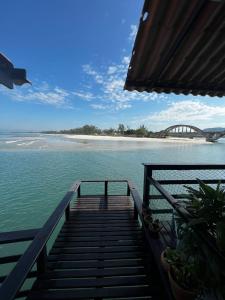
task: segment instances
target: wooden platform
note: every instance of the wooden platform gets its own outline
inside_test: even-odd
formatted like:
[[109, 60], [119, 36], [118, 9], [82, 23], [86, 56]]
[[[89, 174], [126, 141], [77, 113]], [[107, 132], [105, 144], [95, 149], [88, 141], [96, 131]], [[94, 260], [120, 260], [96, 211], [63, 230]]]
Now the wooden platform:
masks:
[[48, 256], [47, 263], [47, 271], [36, 280], [28, 296], [28, 300], [41, 299], [144, 299], [165, 299], [162, 292], [161, 282], [154, 262], [150, 251], [145, 244], [142, 231], [138, 221], [134, 213], [133, 203], [128, 196], [97, 196], [89, 197], [85, 196], [77, 199], [75, 203], [70, 209], [70, 215], [68, 220], [64, 224]]

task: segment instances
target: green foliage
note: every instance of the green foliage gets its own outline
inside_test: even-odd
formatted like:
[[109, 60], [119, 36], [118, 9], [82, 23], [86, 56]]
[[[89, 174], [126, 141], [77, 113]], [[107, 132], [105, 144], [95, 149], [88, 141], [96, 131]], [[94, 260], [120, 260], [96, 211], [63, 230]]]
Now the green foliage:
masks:
[[148, 136], [148, 132], [147, 128], [143, 125], [142, 125], [137, 129], [136, 130], [136, 135], [139, 137], [147, 137]]
[[84, 125], [83, 127], [67, 130], [63, 130], [59, 131], [59, 133], [66, 134], [79, 134], [90, 135], [94, 135], [101, 134], [101, 130], [95, 126], [93, 125]]
[[196, 274], [198, 274], [204, 284], [204, 288], [214, 293], [218, 299], [223, 299], [220, 297], [225, 297], [225, 265], [223, 260], [221, 260], [219, 256], [215, 255], [207, 244], [203, 242], [201, 236], [211, 239], [211, 242], [217, 244], [219, 250], [223, 255], [225, 251], [225, 192], [219, 184], [214, 188], [205, 184], [200, 180], [198, 180], [199, 185], [198, 189], [186, 186], [188, 193], [187, 209], [191, 214], [193, 216], [187, 224], [182, 218], [178, 218], [178, 234], [179, 242], [177, 248], [186, 258], [187, 260], [191, 260], [195, 267]]
[[187, 258], [185, 254], [181, 251], [173, 249], [167, 248], [166, 251], [165, 258], [171, 268], [171, 271], [172, 275], [177, 283], [182, 287], [187, 290], [199, 290], [199, 289], [202, 284], [199, 278], [198, 274], [197, 265], [192, 261], [190, 257]]
[[118, 134], [119, 132], [122, 136], [124, 134], [125, 128], [124, 124], [119, 124], [118, 127]]
[[221, 251], [225, 251], [225, 190], [221, 188], [219, 182], [215, 189], [198, 179], [199, 185], [199, 189], [195, 189], [190, 187], [185, 186], [189, 193], [188, 198], [190, 201], [190, 205], [189, 209], [194, 218], [189, 224], [191, 226], [197, 226], [202, 229], [207, 231], [216, 238], [217, 244]]
[[45, 131], [42, 133], [53, 134], [74, 134], [95, 135], [108, 135], [113, 136], [117, 134], [124, 136], [143, 137], [154, 137], [154, 133], [151, 133], [153, 132], [147, 130], [147, 128], [143, 125], [142, 125], [137, 129], [131, 129], [131, 128], [127, 126], [127, 130], [125, 125], [121, 123], [121, 124], [118, 125], [118, 129], [117, 130], [112, 128], [102, 130], [97, 127], [93, 125], [89, 125], [87, 124], [81, 127], [66, 130], [54, 131]]
[[116, 130], [112, 128], [108, 128], [110, 129], [106, 129], [101, 132], [106, 135], [114, 136], [116, 132]]

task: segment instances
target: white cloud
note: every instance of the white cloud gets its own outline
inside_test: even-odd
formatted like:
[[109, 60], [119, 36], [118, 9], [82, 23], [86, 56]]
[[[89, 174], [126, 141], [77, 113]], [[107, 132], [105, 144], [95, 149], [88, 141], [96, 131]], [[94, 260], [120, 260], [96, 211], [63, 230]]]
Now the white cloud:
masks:
[[215, 105], [204, 103], [198, 100], [194, 101], [195, 100], [186, 100], [184, 101], [172, 102], [168, 108], [143, 118], [143, 122], [149, 122], [153, 124], [157, 127], [162, 129], [170, 125], [186, 123], [186, 124], [190, 124], [198, 126], [202, 128], [210, 126], [225, 126], [225, 105]]
[[128, 67], [129, 62], [130, 58], [128, 56], [124, 56], [119, 64], [114, 64], [104, 67], [104, 69], [100, 71], [96, 69], [91, 65], [87, 64], [83, 66], [83, 70], [86, 75], [88, 75], [87, 80], [91, 80], [93, 86], [95, 86], [95, 91], [92, 90], [92, 95], [91, 99], [98, 101], [97, 106], [95, 102], [91, 107], [95, 109], [102, 109], [102, 105], [104, 105], [104, 109], [109, 108], [112, 110], [123, 110], [132, 107], [132, 103], [135, 101], [154, 101], [164, 99], [166, 99], [166, 95], [154, 93], [145, 93], [147, 92], [140, 93], [135, 91], [131, 92], [126, 91], [123, 89]]
[[92, 68], [89, 64], [85, 64], [84, 66], [83, 64], [83, 71], [87, 74], [93, 76], [96, 82], [100, 84], [103, 83], [103, 79], [102, 75], [99, 74], [99, 73], [92, 69]]
[[112, 105], [108, 104], [98, 104], [97, 103], [89, 105], [94, 109], [99, 110], [104, 110], [113, 111], [113, 110], [117, 111], [126, 109], [131, 107], [131, 105], [126, 103], [120, 103], [110, 104]]
[[94, 109], [100, 110], [104, 110], [112, 108], [108, 105], [100, 104], [91, 104], [90, 106]]
[[90, 100], [94, 98], [93, 94], [87, 91], [74, 91], [76, 92], [72, 92], [72, 94], [84, 100], [90, 101]]
[[137, 25], [131, 25], [130, 28], [131, 32], [130, 30], [129, 38], [128, 36], [129, 41], [134, 42], [137, 32], [138, 28]]
[[52, 88], [45, 82], [40, 83], [42, 84], [32, 86], [28, 86], [28, 85], [21, 87], [16, 87], [15, 89], [11, 90], [1, 88], [1, 92], [14, 100], [24, 102], [29, 102], [45, 104], [51, 105], [56, 107], [71, 108], [72, 108], [71, 102], [70, 100], [71, 96], [71, 92], [61, 88], [57, 87], [57, 86]]
[[112, 74], [116, 72], [117, 71], [117, 67], [115, 66], [109, 66], [108, 69], [107, 74], [111, 75]]
[[[90, 101], [95, 97], [90, 91], [76, 90], [77, 91], [68, 90], [58, 87], [51, 87], [46, 81], [41, 83], [35, 83], [31, 86], [27, 85], [10, 90], [0, 86], [0, 92], [8, 96], [12, 99], [16, 101], [25, 102], [31, 102], [35, 103], [51, 105], [60, 108], [70, 109], [73, 108], [73, 101], [80, 97], [83, 100]], [[86, 90], [91, 87], [86, 86]]]

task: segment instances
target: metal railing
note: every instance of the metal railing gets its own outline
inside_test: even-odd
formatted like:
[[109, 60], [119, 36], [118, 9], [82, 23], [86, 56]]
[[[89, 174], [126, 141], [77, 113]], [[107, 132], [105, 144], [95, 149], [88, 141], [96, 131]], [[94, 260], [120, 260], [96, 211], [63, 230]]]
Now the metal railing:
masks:
[[[180, 191], [183, 187], [183, 185], [188, 184], [194, 186], [199, 184], [197, 179], [200, 175], [202, 182], [212, 185], [220, 183], [225, 183], [225, 164], [144, 164], [145, 171], [144, 174], [143, 207], [151, 207], [151, 202], [156, 200], [160, 202], [163, 198], [178, 214], [186, 223], [193, 217], [183, 204], [183, 200], [187, 198], [185, 193], [180, 193]], [[225, 263], [225, 258], [218, 249], [216, 243], [212, 239], [210, 235], [203, 234], [199, 231], [196, 233], [209, 248]], [[163, 213], [168, 212], [168, 210], [161, 207], [156, 211]], [[159, 194], [153, 193], [154, 188]], [[169, 190], [170, 185], [173, 187]], [[201, 171], [201, 174], [198, 172]]]

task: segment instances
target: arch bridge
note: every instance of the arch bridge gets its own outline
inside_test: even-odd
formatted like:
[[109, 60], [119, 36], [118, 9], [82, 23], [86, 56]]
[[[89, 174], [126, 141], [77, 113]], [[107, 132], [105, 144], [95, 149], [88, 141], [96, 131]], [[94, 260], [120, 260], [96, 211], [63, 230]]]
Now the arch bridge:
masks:
[[166, 138], [167, 136], [174, 137], [194, 138], [199, 138], [201, 137], [207, 139], [205, 140], [211, 142], [215, 142], [220, 138], [221, 138], [225, 135], [225, 131], [217, 132], [219, 131], [209, 131], [211, 132], [204, 131], [197, 127], [192, 125], [180, 124], [176, 125], [174, 125], [167, 128], [166, 129], [159, 132], [159, 136], [162, 138]]

